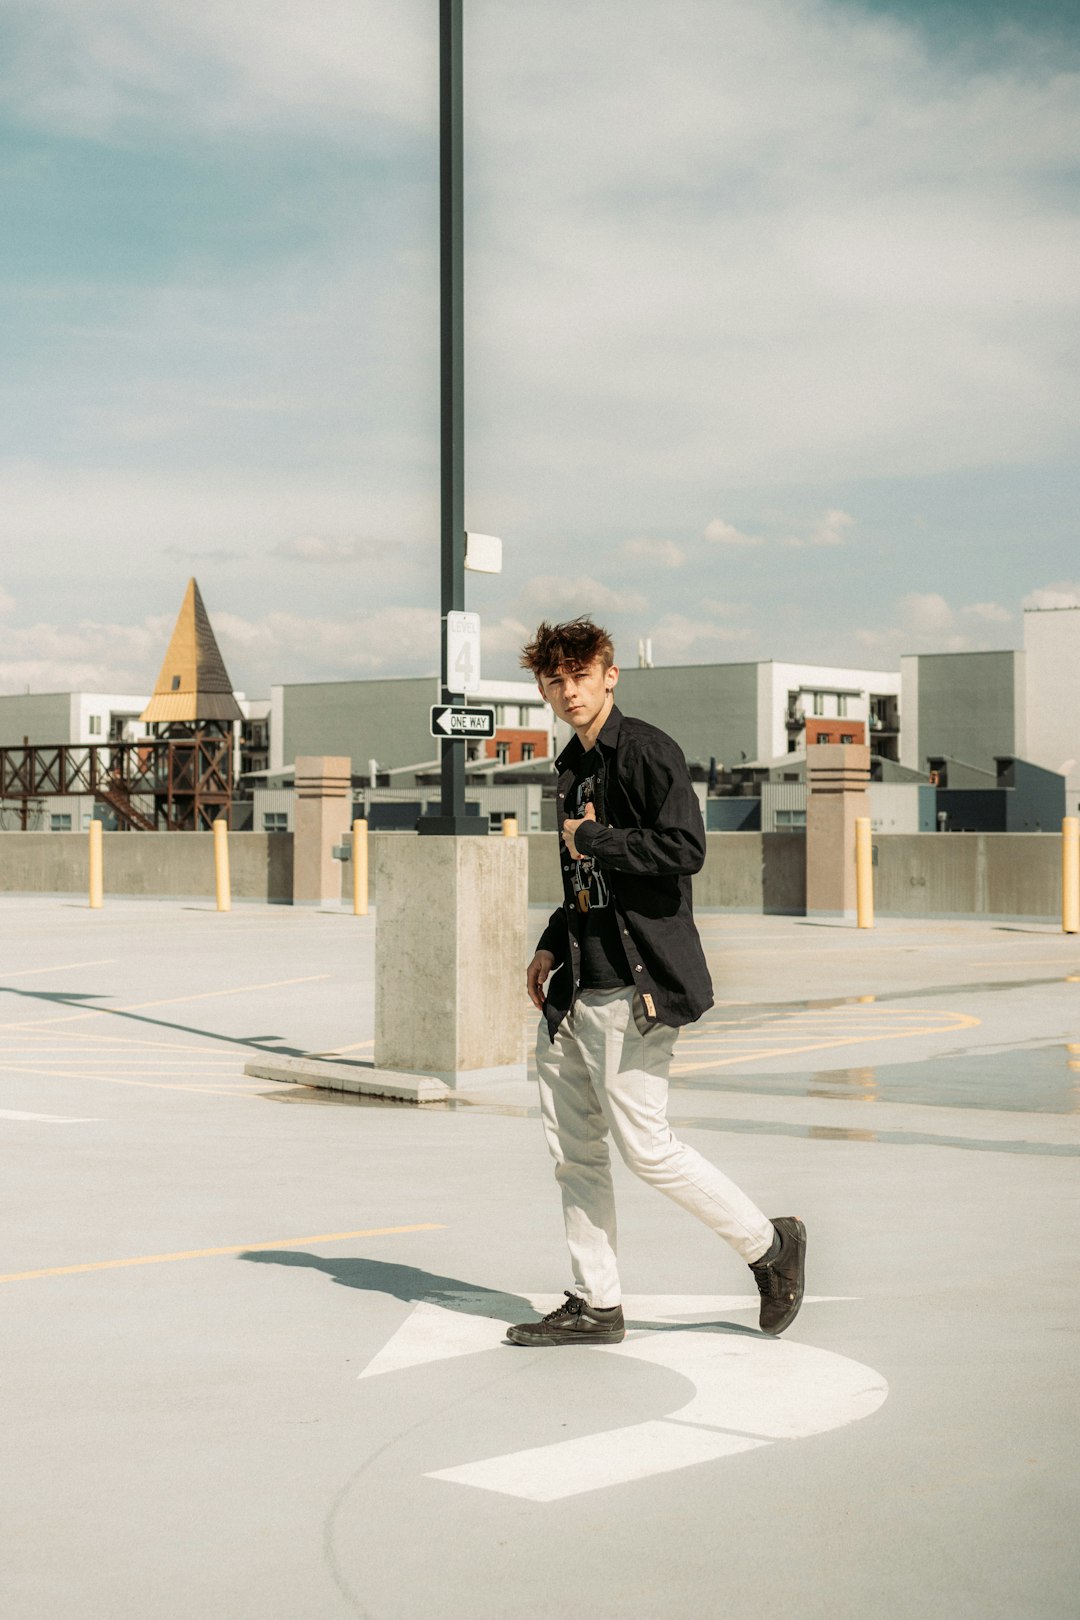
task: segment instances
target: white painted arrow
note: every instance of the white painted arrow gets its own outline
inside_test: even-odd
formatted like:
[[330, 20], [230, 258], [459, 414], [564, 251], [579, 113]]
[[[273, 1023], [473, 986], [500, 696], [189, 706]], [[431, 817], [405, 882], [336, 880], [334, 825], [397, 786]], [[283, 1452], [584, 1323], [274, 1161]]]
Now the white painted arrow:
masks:
[[[623, 1300], [628, 1323], [650, 1322], [654, 1329], [631, 1327], [623, 1343], [590, 1350], [653, 1363], [685, 1376], [696, 1388], [692, 1400], [662, 1418], [432, 1472], [429, 1477], [544, 1503], [764, 1447], [777, 1441], [803, 1439], [869, 1416], [887, 1399], [888, 1385], [878, 1372], [851, 1359], [797, 1342], [709, 1330], [719, 1313], [757, 1309], [756, 1296], [641, 1296]], [[421, 1301], [392, 1339], [359, 1376], [365, 1378], [496, 1347], [505, 1336], [505, 1323]], [[828, 1302], [830, 1296], [807, 1296], [804, 1305]], [[551, 1304], [545, 1295], [533, 1301], [539, 1311]]]
[[439, 716], [435, 724], [444, 732], [449, 735], [452, 729], [452, 710], [446, 709]]

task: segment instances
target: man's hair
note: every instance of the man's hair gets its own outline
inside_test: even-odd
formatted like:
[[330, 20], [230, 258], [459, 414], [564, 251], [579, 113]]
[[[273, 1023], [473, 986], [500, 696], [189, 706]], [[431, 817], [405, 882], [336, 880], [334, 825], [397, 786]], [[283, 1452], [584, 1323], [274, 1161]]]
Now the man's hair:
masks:
[[528, 669], [538, 678], [552, 676], [561, 668], [577, 674], [599, 658], [607, 670], [614, 662], [614, 647], [610, 634], [585, 615], [573, 620], [559, 624], [540, 623], [534, 638], [523, 648], [520, 661], [521, 667]]

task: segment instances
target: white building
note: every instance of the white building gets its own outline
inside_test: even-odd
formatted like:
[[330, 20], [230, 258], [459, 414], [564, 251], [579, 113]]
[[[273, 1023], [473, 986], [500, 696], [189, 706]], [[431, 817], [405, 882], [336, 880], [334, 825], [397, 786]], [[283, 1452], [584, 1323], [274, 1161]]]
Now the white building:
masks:
[[1066, 776], [1068, 814], [1080, 814], [1080, 606], [1069, 607], [1025, 610], [1023, 615], [1025, 654], [1025, 759]]

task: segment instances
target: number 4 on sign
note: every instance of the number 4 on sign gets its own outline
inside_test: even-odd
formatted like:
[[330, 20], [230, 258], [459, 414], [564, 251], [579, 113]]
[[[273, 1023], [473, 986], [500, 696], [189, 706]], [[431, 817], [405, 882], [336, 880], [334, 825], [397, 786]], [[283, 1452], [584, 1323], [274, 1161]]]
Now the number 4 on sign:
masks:
[[478, 613], [452, 611], [447, 614], [447, 651], [444, 687], [451, 693], [466, 694], [478, 691], [480, 683], [480, 621]]

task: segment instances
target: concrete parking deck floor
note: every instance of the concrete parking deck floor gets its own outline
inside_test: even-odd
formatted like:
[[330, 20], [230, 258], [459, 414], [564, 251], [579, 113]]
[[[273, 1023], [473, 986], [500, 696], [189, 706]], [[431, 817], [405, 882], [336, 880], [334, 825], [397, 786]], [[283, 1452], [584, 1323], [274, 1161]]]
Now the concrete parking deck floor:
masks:
[[502, 1328], [567, 1287], [558, 1200], [528, 1085], [423, 1108], [362, 1102], [244, 1078], [244, 1062], [264, 1050], [371, 1057], [374, 920], [324, 913], [111, 900], [99, 914], [60, 900], [4, 899], [0, 959], [0, 1139], [4, 1142], [2, 1608], [6, 1620], [458, 1620], [533, 1620], [551, 1604], [602, 1618], [789, 1615], [794, 1620], [1033, 1620], [1077, 1611], [1077, 1228], [1080, 1146], [1080, 943], [1041, 926], [883, 921], [872, 935], [783, 917], [703, 916], [718, 1006], [680, 1041], [671, 1115], [675, 1127], [773, 1213], [799, 1213], [809, 1228], [808, 1304], [783, 1340], [760, 1337], [747, 1268], [701, 1226], [618, 1169], [621, 1265], [632, 1327], [623, 1346], [549, 1354], [503, 1346]]

